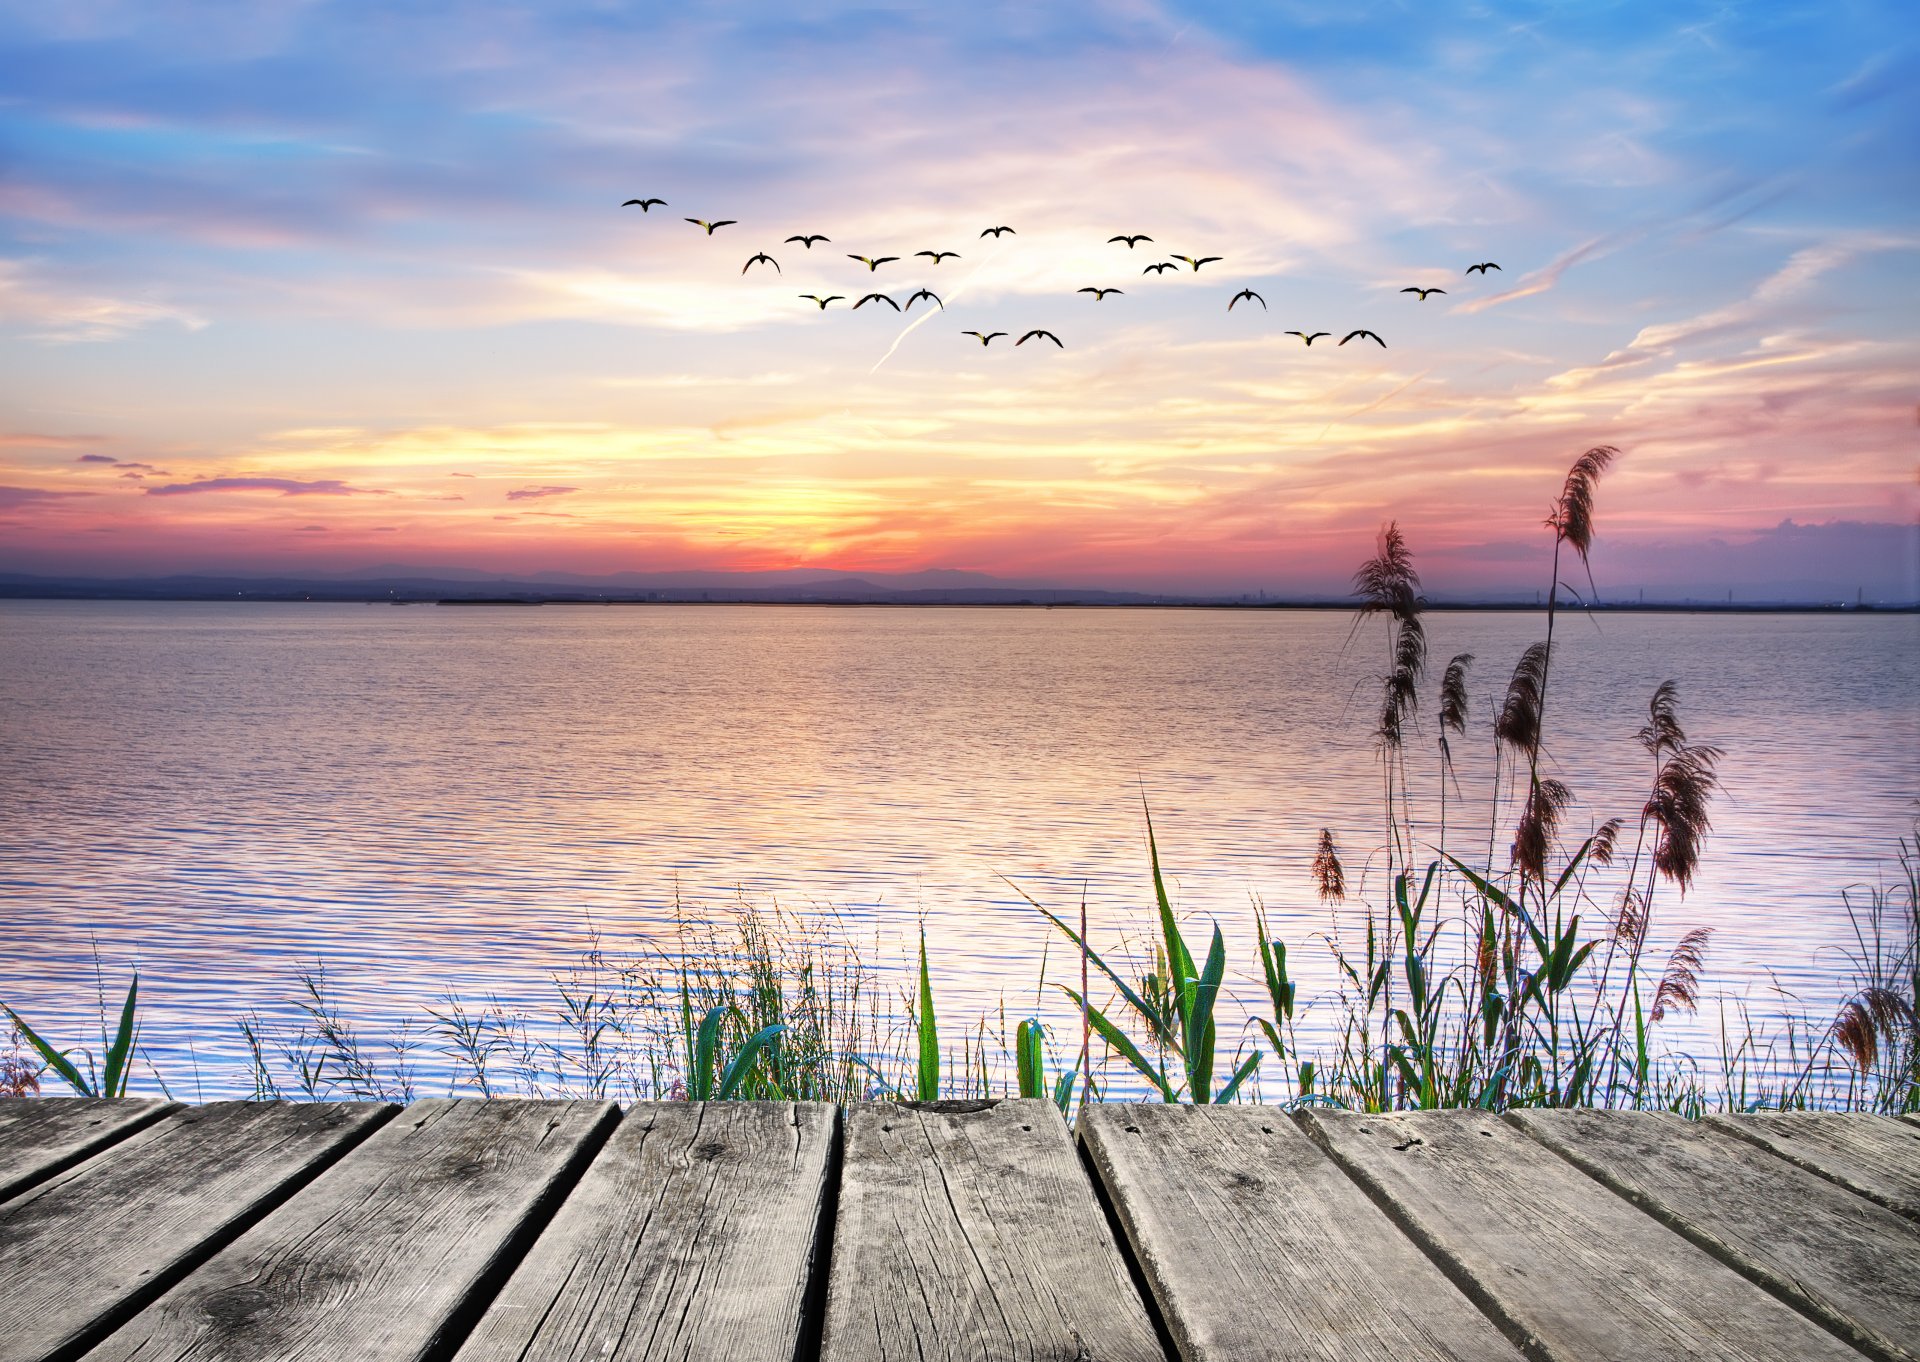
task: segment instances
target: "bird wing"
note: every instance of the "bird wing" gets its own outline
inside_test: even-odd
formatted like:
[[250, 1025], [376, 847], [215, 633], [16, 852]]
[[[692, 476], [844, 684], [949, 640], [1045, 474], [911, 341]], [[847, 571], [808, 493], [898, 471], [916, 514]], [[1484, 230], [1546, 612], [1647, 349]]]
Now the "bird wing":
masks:
[[1188, 263], [1192, 263], [1192, 258], [1177, 254], [1170, 257], [1174, 260]]
[[875, 262], [875, 264], [880, 263], [897, 262], [899, 258], [897, 257], [879, 257]]
[[1316, 338], [1331, 335], [1331, 333], [1323, 332], [1312, 333], [1312, 338]]
[[1008, 333], [997, 331], [989, 334], [985, 339], [989, 340], [996, 337], [1005, 337]]
[[1077, 292], [1084, 293], [1093, 293], [1098, 294], [1101, 290], [1091, 287], [1084, 287], [1077, 290]]
[[684, 219], [686, 221], [695, 225], [705, 227], [707, 224], [701, 220], [689, 217]]
[[[896, 311], [900, 310], [899, 304], [892, 300], [890, 296], [876, 293], [867, 295], [861, 299], [861, 303], [869, 301], [875, 301], [884, 302]], [[856, 309], [860, 303], [855, 303]]]
[[1447, 291], [1440, 288], [1433, 288], [1424, 291], [1423, 298], [1427, 294], [1438, 294], [1445, 295]]
[[1421, 293], [1424, 291], [1415, 287], [1407, 287], [1399, 290], [1404, 293]]
[[978, 337], [982, 334], [975, 330], [963, 330], [962, 334]]
[[710, 224], [710, 230], [725, 225], [736, 225], [736, 220], [718, 220]]
[[1482, 268], [1483, 274], [1486, 269], [1500, 270], [1501, 268], [1497, 263], [1487, 262]]
[[915, 252], [915, 258], [922, 257], [937, 257], [937, 253], [932, 251], [924, 250]]
[[1195, 262], [1195, 268], [1202, 264], [1220, 261], [1223, 257], [1204, 257]]
[[642, 204], [642, 200], [636, 199], [629, 199], [620, 206], [633, 206]]

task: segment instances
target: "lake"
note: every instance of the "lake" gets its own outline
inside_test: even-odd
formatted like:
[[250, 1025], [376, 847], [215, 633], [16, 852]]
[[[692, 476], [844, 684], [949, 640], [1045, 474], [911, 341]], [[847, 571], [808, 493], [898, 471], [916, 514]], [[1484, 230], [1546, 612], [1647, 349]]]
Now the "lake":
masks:
[[[137, 962], [146, 1006], [142, 1046], [176, 1092], [192, 1097], [248, 1091], [235, 1015], [252, 1007], [283, 1016], [300, 967], [324, 963], [347, 1013], [377, 1030], [452, 988], [513, 1002], [534, 999], [595, 933], [615, 948], [657, 936], [677, 911], [718, 912], [739, 897], [837, 913], [902, 984], [924, 919], [943, 1019], [1032, 1011], [1047, 926], [1001, 877], [1060, 910], [1087, 902], [1096, 946], [1152, 925], [1141, 800], [1146, 800], [1181, 911], [1227, 931], [1235, 997], [1261, 999], [1250, 928], [1256, 900], [1296, 950], [1310, 996], [1333, 986], [1321, 935], [1331, 926], [1306, 873], [1320, 828], [1332, 827], [1356, 881], [1384, 840], [1372, 726], [1385, 635], [1341, 612], [636, 606], [509, 609], [234, 603], [0, 603], [0, 998], [66, 1045], [94, 1014], [96, 944], [111, 992]], [[1689, 735], [1726, 749], [1702, 874], [1684, 899], [1663, 888], [1650, 949], [1663, 950], [1688, 926], [1713, 926], [1706, 991], [1774, 1008], [1776, 986], [1812, 1015], [1831, 1016], [1852, 938], [1840, 889], [1889, 875], [1920, 791], [1916, 616], [1627, 614], [1560, 618], [1547, 723], [1548, 764], [1579, 797], [1568, 822], [1575, 836], [1645, 800], [1650, 763], [1633, 739], [1655, 684], [1674, 679]], [[1471, 651], [1472, 717], [1447, 815], [1488, 845], [1492, 705], [1543, 620], [1533, 613], [1429, 614], [1432, 673], [1408, 750], [1424, 837], [1432, 837], [1438, 672], [1452, 654]], [[1492, 838], [1503, 863], [1512, 811]]]

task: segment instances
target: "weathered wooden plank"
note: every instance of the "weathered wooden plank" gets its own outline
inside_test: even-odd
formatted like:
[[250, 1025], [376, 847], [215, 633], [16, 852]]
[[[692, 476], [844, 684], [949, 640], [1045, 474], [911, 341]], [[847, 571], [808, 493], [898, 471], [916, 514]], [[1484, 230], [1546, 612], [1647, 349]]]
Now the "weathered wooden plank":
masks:
[[821, 1353], [826, 1362], [1071, 1362], [1164, 1362], [1165, 1354], [1056, 1108], [1040, 1100], [1005, 1100], [995, 1103], [857, 1104], [843, 1116], [844, 1154]]
[[582, 1101], [535, 1102], [432, 1099], [413, 1104], [88, 1354], [89, 1359], [219, 1358], [224, 1362], [383, 1362], [424, 1357], [464, 1330], [470, 1301], [511, 1269], [540, 1212], [560, 1197], [617, 1117], [612, 1104]]
[[1838, 1362], [1859, 1357], [1852, 1348], [1503, 1121], [1463, 1110], [1383, 1117], [1315, 1112], [1303, 1118], [1311, 1131], [1483, 1309], [1501, 1321], [1509, 1336], [1534, 1355], [1574, 1362], [1620, 1358], [1642, 1362], [1778, 1362]]
[[6, 1326], [0, 1330], [0, 1362], [67, 1356], [138, 1310], [259, 1215], [300, 1186], [393, 1110], [386, 1106], [341, 1104], [260, 1104], [232, 1102], [178, 1110], [0, 1206], [0, 1300], [6, 1301]]
[[1664, 1113], [1534, 1112], [1512, 1113], [1514, 1124], [1756, 1282], [1878, 1358], [1920, 1362], [1920, 1229], [1891, 1211], [1726, 1132]]
[[1707, 1117], [1707, 1123], [1742, 1137], [1803, 1168], [1815, 1172], [1910, 1219], [1920, 1222], [1920, 1131], [1901, 1121], [1876, 1116], [1827, 1112], [1784, 1112]]
[[1460, 1362], [1465, 1359], [1519, 1359], [1521, 1355], [1288, 1116], [1272, 1109], [1245, 1106], [1185, 1107], [1156, 1104], [1091, 1106], [1082, 1112], [1079, 1134], [1106, 1189], [1184, 1362], [1238, 1362], [1258, 1358], [1311, 1358], [1329, 1362]]
[[488, 1309], [458, 1355], [460, 1362], [661, 1362], [731, 1362], [735, 1359], [792, 1359], [798, 1351], [818, 1236], [822, 1234], [838, 1109], [825, 1103], [650, 1103], [630, 1109], [554, 1219]]
[[6, 1199], [123, 1138], [174, 1109], [175, 1104], [157, 1099], [108, 1099], [75, 1097], [0, 1101], [0, 1199]]

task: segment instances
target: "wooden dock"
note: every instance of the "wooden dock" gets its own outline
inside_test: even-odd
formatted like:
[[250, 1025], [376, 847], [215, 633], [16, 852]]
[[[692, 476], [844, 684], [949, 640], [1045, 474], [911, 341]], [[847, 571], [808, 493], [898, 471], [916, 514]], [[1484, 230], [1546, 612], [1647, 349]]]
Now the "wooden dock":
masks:
[[1401, 1362], [1920, 1359], [1920, 1125], [1909, 1118], [1799, 1114], [1684, 1120], [1657, 1114], [1570, 1112], [1364, 1116], [1255, 1107], [1098, 1106], [1072, 1131], [1046, 1102], [827, 1105], [456, 1101], [175, 1105], [154, 1101], [0, 1101], [0, 1360], [588, 1362], [667, 1359], [737, 1362], [1257, 1362], [1262, 1359]]

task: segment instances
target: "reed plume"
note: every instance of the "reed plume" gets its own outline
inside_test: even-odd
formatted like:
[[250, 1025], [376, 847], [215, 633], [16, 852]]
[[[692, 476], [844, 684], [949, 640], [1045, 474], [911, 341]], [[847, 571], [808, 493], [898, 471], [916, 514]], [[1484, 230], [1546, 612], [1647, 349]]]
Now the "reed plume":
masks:
[[1676, 683], [1669, 678], [1658, 686], [1649, 701], [1649, 721], [1638, 731], [1637, 740], [1657, 761], [1682, 747], [1685, 742], [1685, 733], [1677, 718], [1678, 693]]
[[[1630, 884], [1624, 888], [1613, 920], [1611, 936], [1614, 943], [1625, 943], [1631, 953], [1637, 954], [1647, 925], [1649, 904], [1634, 885]], [[1603, 976], [1602, 985], [1604, 991], [1605, 980]]]
[[1684, 743], [1672, 750], [1659, 769], [1653, 792], [1643, 810], [1643, 817], [1654, 824], [1656, 833], [1652, 867], [1677, 885], [1684, 894], [1696, 872], [1704, 839], [1711, 827], [1707, 805], [1718, 787], [1717, 764], [1723, 753], [1717, 746]]
[[1551, 646], [1545, 642], [1536, 642], [1526, 649], [1513, 671], [1495, 727], [1496, 736], [1530, 761], [1537, 755], [1541, 734], [1542, 712]]
[[1562, 491], [1546, 524], [1555, 531], [1557, 539], [1573, 547], [1584, 565], [1587, 561], [1592, 536], [1594, 493], [1599, 479], [1620, 452], [1614, 446], [1598, 446], [1590, 449], [1577, 459], [1567, 474]]
[[1416, 710], [1418, 683], [1425, 669], [1426, 641], [1420, 610], [1424, 603], [1419, 594], [1420, 581], [1410, 553], [1396, 523], [1390, 522], [1383, 531], [1379, 550], [1354, 575], [1354, 589], [1361, 599], [1360, 616], [1383, 612], [1391, 616], [1393, 627], [1390, 671], [1384, 679], [1381, 715], [1375, 732], [1383, 747], [1391, 752], [1402, 747], [1406, 722]]
[[1840, 1008], [1832, 1028], [1833, 1039], [1853, 1062], [1855, 1069], [1863, 1075], [1869, 1074], [1878, 1063], [1882, 1038], [1897, 1045], [1902, 1035], [1916, 1027], [1916, 1016], [1911, 1004], [1890, 988], [1876, 985], [1862, 990]]
[[1468, 699], [1466, 689], [1466, 673], [1474, 658], [1470, 652], [1454, 655], [1444, 671], [1441, 688], [1439, 716], [1441, 729], [1439, 743], [1443, 767], [1450, 773], [1452, 769], [1452, 758], [1447, 734], [1449, 730], [1456, 734], [1464, 735], [1468, 708]]
[[1612, 865], [1617, 846], [1618, 836], [1624, 824], [1624, 820], [1618, 817], [1612, 817], [1603, 822], [1592, 836], [1587, 858], [1591, 863], [1602, 866]]
[[1323, 827], [1311, 869], [1317, 892], [1322, 901], [1330, 903], [1344, 902], [1345, 896], [1345, 873], [1330, 830]]
[[1659, 1023], [1671, 1008], [1681, 1008], [1691, 1013], [1697, 1009], [1701, 973], [1704, 967], [1705, 950], [1714, 929], [1702, 927], [1687, 932], [1669, 955], [1667, 964], [1655, 993], [1648, 1019], [1650, 1023]]
[[1561, 781], [1548, 777], [1532, 783], [1512, 845], [1512, 859], [1524, 876], [1544, 883], [1546, 860], [1552, 849], [1561, 820], [1573, 797], [1570, 789]]

